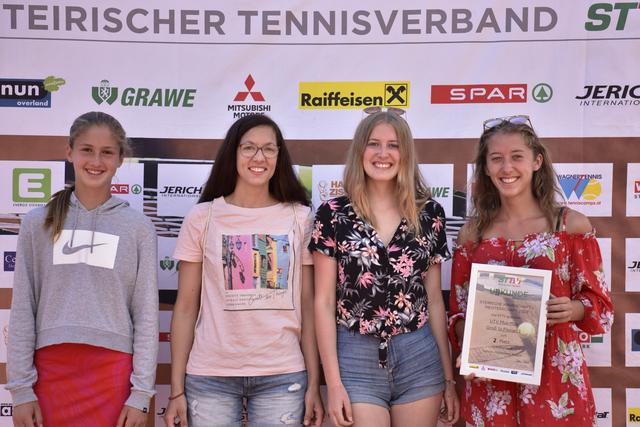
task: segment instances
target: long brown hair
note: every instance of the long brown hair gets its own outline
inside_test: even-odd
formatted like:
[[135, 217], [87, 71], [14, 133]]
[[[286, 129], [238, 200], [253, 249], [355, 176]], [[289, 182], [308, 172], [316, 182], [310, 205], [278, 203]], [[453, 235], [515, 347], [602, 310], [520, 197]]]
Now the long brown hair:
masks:
[[486, 172], [486, 167], [488, 148], [491, 138], [499, 134], [518, 134], [522, 137], [527, 147], [532, 150], [534, 159], [540, 154], [542, 161], [541, 167], [533, 173], [531, 187], [533, 195], [547, 219], [551, 228], [560, 206], [556, 200], [556, 194], [563, 196], [558, 186], [550, 155], [531, 126], [527, 124], [517, 124], [506, 121], [496, 126], [483, 131], [479, 142], [474, 164], [475, 168], [473, 176], [472, 207], [472, 216], [470, 220], [471, 231], [476, 240], [480, 240], [483, 234], [495, 218], [501, 207], [499, 192]]
[[348, 151], [344, 173], [344, 189], [358, 215], [374, 225], [373, 216], [373, 209], [368, 200], [366, 188], [366, 182], [367, 178], [364, 170], [363, 157], [368, 141], [374, 128], [381, 123], [389, 124], [395, 130], [399, 146], [400, 158], [399, 169], [395, 182], [396, 186], [395, 193], [398, 199], [401, 215], [406, 219], [411, 231], [415, 233], [420, 232], [419, 212], [431, 196], [431, 192], [426, 185], [418, 168], [413, 138], [408, 123], [397, 114], [392, 112], [383, 111], [368, 116], [359, 123]]
[[310, 204], [304, 188], [294, 172], [291, 159], [281, 131], [277, 124], [266, 115], [253, 114], [241, 118], [234, 122], [228, 131], [218, 152], [211, 172], [199, 199], [199, 203], [211, 201], [215, 198], [229, 196], [235, 189], [238, 175], [237, 166], [237, 150], [241, 139], [248, 131], [258, 126], [268, 126], [272, 128], [276, 137], [276, 143], [279, 149], [274, 173], [268, 184], [269, 193], [277, 200], [284, 203], [292, 203], [297, 202], [306, 206]]
[[[106, 126], [111, 132], [113, 137], [117, 142], [120, 148], [120, 154], [121, 158], [130, 155], [131, 149], [125, 132], [121, 124], [111, 115], [101, 112], [87, 112], [75, 119], [70, 129], [69, 138], [69, 146], [73, 148], [75, 140], [92, 126]], [[44, 225], [45, 229], [51, 229], [53, 241], [56, 241], [62, 231], [70, 203], [70, 198], [75, 188], [74, 184], [70, 183], [62, 190], [56, 192], [46, 206], [47, 210]]]

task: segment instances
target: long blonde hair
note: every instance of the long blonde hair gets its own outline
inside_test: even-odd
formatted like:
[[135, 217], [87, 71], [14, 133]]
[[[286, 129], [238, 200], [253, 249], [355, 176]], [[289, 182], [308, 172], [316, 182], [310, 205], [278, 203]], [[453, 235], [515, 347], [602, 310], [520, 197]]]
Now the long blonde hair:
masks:
[[532, 150], [534, 159], [540, 154], [543, 163], [540, 168], [533, 172], [531, 187], [533, 195], [544, 214], [551, 228], [560, 206], [556, 199], [556, 194], [562, 196], [556, 180], [556, 174], [553, 167], [550, 155], [532, 128], [526, 124], [517, 124], [506, 121], [499, 125], [485, 130], [480, 138], [474, 163], [475, 168], [473, 176], [474, 184], [472, 195], [472, 216], [470, 220], [471, 231], [476, 240], [480, 240], [483, 234], [493, 221], [500, 210], [501, 204], [499, 192], [489, 177], [485, 174], [488, 148], [491, 138], [499, 134], [516, 134], [522, 136], [526, 146]]
[[[76, 139], [83, 133], [92, 126], [105, 126], [110, 129], [113, 137], [118, 143], [120, 150], [120, 156], [125, 157], [130, 155], [131, 149], [125, 132], [121, 124], [111, 115], [101, 112], [87, 112], [75, 119], [70, 129], [69, 145], [72, 149]], [[55, 242], [62, 231], [70, 203], [70, 198], [75, 188], [74, 184], [69, 184], [64, 189], [55, 193], [47, 204], [47, 210], [44, 225], [44, 229], [51, 229], [53, 242]]]
[[400, 156], [399, 170], [395, 182], [396, 186], [395, 193], [398, 200], [401, 215], [406, 219], [411, 231], [417, 233], [421, 232], [419, 217], [419, 213], [426, 202], [431, 196], [431, 192], [424, 182], [418, 167], [413, 139], [408, 123], [396, 113], [383, 111], [368, 116], [359, 123], [348, 151], [344, 173], [344, 189], [351, 201], [353, 208], [362, 218], [375, 225], [372, 214], [373, 209], [367, 196], [366, 183], [367, 178], [363, 167], [363, 155], [372, 132], [377, 125], [384, 123], [392, 126], [396, 133]]

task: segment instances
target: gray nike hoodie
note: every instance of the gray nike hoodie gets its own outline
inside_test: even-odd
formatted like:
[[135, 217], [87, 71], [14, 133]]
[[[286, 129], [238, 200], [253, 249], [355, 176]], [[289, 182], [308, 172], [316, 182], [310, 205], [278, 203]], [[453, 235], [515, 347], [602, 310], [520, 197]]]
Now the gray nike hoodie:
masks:
[[147, 217], [129, 207], [126, 201], [113, 197], [95, 209], [87, 211], [73, 194], [62, 232], [56, 242], [52, 242], [51, 231], [44, 228], [46, 208], [38, 208], [29, 212], [23, 219], [18, 240], [9, 331], [7, 358], [7, 389], [11, 392], [14, 405], [37, 400], [32, 387], [38, 379], [34, 361], [34, 351], [45, 346], [63, 343], [82, 343], [133, 354], [133, 371], [131, 377], [131, 393], [125, 404], [143, 410], [148, 410], [150, 400], [154, 393], [158, 339], [157, 249], [155, 228]]

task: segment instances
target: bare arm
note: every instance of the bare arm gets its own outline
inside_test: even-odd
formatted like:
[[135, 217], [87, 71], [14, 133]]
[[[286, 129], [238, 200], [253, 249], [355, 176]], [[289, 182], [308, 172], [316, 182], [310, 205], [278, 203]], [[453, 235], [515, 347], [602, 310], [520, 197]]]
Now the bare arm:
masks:
[[337, 261], [332, 258], [319, 252], [314, 252], [315, 282], [315, 321], [317, 340], [329, 396], [327, 411], [335, 426], [346, 426], [352, 424], [351, 405], [341, 380], [337, 356], [335, 311], [336, 305]]
[[[171, 396], [177, 396], [184, 392], [184, 387], [187, 362], [193, 343], [195, 326], [200, 304], [200, 296], [202, 284], [202, 263], [180, 261], [178, 296], [173, 311], [171, 326]], [[169, 426], [173, 426], [174, 418], [179, 415], [181, 422], [180, 427], [187, 427], [186, 406], [186, 398], [182, 395], [170, 401], [165, 418], [165, 423]]]
[[432, 264], [423, 277], [426, 286], [428, 299], [429, 323], [438, 348], [446, 382], [445, 387], [445, 402], [447, 409], [447, 413], [443, 421], [452, 424], [457, 421], [459, 414], [459, 404], [454, 385], [454, 375], [452, 366], [447, 333], [447, 321], [441, 287], [441, 264]]
[[319, 355], [316, 341], [314, 311], [314, 294], [313, 267], [309, 265], [303, 265], [302, 270], [302, 287], [301, 302], [302, 322], [301, 345], [308, 377], [308, 384], [305, 399], [305, 425], [315, 425], [320, 426], [324, 413], [321, 398], [319, 393], [320, 379]]

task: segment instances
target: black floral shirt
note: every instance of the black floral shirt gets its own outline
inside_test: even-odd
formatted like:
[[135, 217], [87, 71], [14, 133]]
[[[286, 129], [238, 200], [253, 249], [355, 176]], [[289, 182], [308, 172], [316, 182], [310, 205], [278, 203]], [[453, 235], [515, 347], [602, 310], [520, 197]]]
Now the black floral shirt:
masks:
[[430, 198], [420, 213], [421, 234], [417, 236], [410, 231], [407, 221], [403, 218], [389, 243], [386, 247], [372, 226], [356, 214], [349, 199], [343, 196], [325, 202], [318, 209], [309, 247], [311, 251], [318, 251], [337, 260], [338, 276], [336, 291], [337, 313], [337, 323], [352, 331], [380, 337], [379, 362], [381, 367], [386, 366], [388, 343], [392, 336], [417, 330], [423, 326], [428, 319], [426, 288], [422, 278], [431, 264], [440, 263], [450, 258], [445, 231], [445, 218], [443, 207]]

